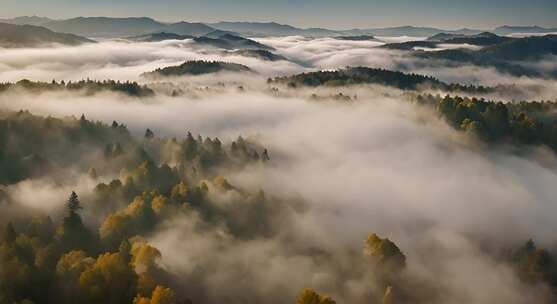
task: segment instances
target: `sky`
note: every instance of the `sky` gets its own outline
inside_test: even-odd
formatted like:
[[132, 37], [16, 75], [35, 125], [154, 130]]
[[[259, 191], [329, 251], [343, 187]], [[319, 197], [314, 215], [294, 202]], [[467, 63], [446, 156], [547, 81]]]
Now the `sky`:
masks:
[[204, 22], [227, 21], [272, 21], [306, 27], [325, 27], [339, 29], [381, 27], [405, 25], [430, 26], [452, 29], [466, 27], [470, 28], [489, 29], [502, 25], [536, 25], [548, 27], [557, 27], [557, 0], [470, 0], [462, 1], [440, 0], [259, 0], [207, 0], [201, 1], [183, 0], [43, 0], [0, 0], [0, 17], [12, 17], [24, 15], [36, 15], [54, 18], [69, 18], [79, 16], [109, 16], [114, 17], [147, 16], [163, 21], [195, 21]]

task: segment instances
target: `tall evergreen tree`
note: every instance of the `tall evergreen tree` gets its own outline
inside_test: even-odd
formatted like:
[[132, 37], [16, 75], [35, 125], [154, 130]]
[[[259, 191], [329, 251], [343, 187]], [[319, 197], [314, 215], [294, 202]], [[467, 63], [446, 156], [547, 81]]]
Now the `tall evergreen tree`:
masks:
[[76, 227], [76, 226], [81, 224], [81, 219], [78, 213], [82, 208], [77, 194], [73, 191], [72, 192], [69, 197], [67, 202], [68, 216], [64, 218], [64, 224], [68, 226], [68, 228]]

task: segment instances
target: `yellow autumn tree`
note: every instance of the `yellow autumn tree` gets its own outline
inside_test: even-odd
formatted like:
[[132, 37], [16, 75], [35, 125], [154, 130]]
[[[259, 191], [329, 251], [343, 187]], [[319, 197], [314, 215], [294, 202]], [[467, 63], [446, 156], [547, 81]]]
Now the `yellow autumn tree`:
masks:
[[145, 297], [139, 296], [141, 295], [136, 296], [134, 300], [133, 299], [133, 304], [177, 304], [176, 294], [172, 289], [161, 286], [157, 286], [154, 290], [152, 294], [151, 298]]
[[296, 304], [336, 304], [336, 303], [333, 299], [328, 296], [321, 295], [319, 294], [315, 291], [311, 289], [304, 289], [299, 296], [297, 300]]

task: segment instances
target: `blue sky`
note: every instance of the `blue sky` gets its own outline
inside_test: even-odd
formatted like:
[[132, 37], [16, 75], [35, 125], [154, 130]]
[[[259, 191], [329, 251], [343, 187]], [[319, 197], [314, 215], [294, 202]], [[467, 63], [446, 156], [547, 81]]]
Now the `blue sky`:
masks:
[[496, 26], [508, 24], [517, 25], [537, 25], [549, 27], [557, 27], [557, 0], [473, 0], [461, 1], [439, 0], [276, 0], [208, 0], [202, 1], [180, 0], [5, 0], [0, 0], [0, 17], [12, 17], [22, 15], [38, 15], [56, 18], [65, 18], [79, 16], [146, 16], [165, 21], [176, 21], [180, 20], [209, 22], [216, 21], [273, 21], [307, 27], [318, 26], [333, 28], [372, 27], [407, 25], [432, 26], [450, 28], [471, 27], [488, 29]]

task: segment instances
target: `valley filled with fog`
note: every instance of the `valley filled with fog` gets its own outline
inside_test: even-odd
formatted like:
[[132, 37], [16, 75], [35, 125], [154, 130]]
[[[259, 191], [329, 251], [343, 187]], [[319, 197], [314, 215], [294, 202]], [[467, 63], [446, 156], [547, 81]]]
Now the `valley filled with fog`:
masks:
[[182, 38], [165, 33], [92, 38], [78, 43], [46, 43], [34, 46], [7, 44], [0, 48], [0, 213], [2, 240], [0, 247], [0, 303], [269, 303], [437, 303], [553, 303], [557, 295], [557, 241], [555, 237], [557, 206], [557, 35], [525, 33], [454, 35], [449, 37], [360, 35], [248, 35], [223, 32]]

